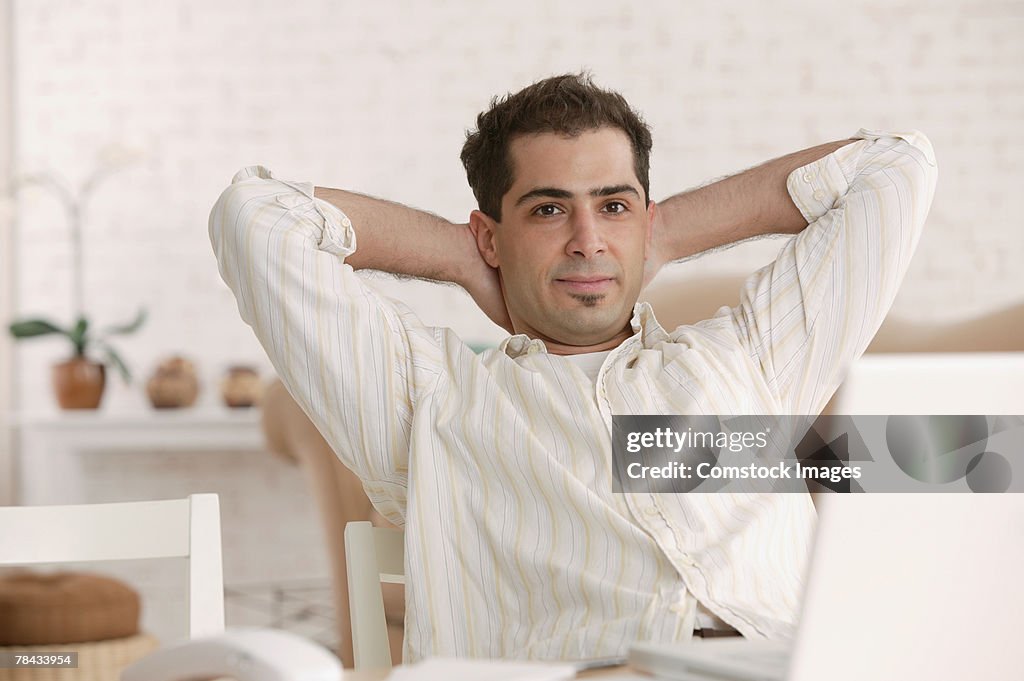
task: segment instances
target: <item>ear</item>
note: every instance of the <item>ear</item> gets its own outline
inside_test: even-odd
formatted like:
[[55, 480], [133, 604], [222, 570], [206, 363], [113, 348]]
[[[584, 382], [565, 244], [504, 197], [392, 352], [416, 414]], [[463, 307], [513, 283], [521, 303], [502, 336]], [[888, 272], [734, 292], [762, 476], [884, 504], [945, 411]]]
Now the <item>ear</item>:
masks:
[[498, 255], [495, 237], [496, 233], [497, 222], [480, 210], [473, 210], [470, 215], [469, 226], [476, 240], [478, 250], [486, 263], [492, 267], [496, 268], [500, 267], [500, 260]]
[[657, 209], [655, 201], [649, 201], [647, 212], [647, 216], [648, 220], [644, 251], [645, 260], [649, 259], [652, 253], [651, 253], [655, 223], [657, 215]]

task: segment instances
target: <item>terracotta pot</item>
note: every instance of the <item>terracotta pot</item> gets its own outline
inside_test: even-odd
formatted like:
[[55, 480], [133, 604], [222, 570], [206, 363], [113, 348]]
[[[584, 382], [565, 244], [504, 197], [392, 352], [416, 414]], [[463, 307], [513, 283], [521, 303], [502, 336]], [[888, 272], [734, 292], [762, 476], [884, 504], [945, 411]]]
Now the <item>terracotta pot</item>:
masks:
[[61, 409], [95, 409], [99, 407], [105, 387], [105, 365], [78, 356], [52, 366], [52, 379], [57, 400]]

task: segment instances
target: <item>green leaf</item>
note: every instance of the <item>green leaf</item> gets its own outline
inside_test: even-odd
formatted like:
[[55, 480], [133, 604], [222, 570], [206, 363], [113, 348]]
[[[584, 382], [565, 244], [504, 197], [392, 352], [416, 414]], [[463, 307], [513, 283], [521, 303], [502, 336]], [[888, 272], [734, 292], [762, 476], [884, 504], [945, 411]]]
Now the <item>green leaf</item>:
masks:
[[26, 319], [9, 324], [10, 333], [16, 338], [25, 338], [46, 335], [56, 333], [70, 336], [69, 332], [44, 319]]
[[118, 370], [126, 384], [131, 384], [131, 374], [127, 366], [113, 348], [105, 342], [99, 342], [99, 344], [105, 351], [107, 362], [115, 366]]
[[103, 336], [112, 335], [121, 335], [136, 332], [143, 324], [147, 317], [147, 311], [144, 309], [140, 309], [136, 317], [133, 321], [126, 325], [109, 327], [103, 331]]
[[69, 336], [76, 349], [76, 354], [80, 355], [84, 355], [87, 342], [85, 333], [88, 328], [88, 320], [84, 317], [79, 317], [78, 321], [75, 326], [71, 331]]

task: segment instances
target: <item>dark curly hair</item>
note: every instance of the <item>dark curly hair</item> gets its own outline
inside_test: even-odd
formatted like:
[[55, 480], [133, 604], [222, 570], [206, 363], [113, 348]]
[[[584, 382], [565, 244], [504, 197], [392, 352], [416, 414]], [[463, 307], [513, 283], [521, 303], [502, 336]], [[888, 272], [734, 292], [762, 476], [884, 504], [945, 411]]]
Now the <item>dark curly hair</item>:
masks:
[[595, 87], [589, 75], [582, 73], [557, 76], [542, 80], [503, 98], [494, 97], [488, 110], [477, 116], [477, 130], [468, 132], [461, 154], [461, 159], [480, 210], [497, 221], [501, 222], [501, 200], [514, 183], [512, 163], [509, 152], [510, 142], [519, 135], [550, 132], [575, 137], [584, 132], [604, 127], [621, 129], [630, 140], [634, 157], [634, 169], [644, 191], [645, 199], [649, 203], [649, 164], [652, 141], [650, 130], [638, 113], [634, 111], [619, 93]]

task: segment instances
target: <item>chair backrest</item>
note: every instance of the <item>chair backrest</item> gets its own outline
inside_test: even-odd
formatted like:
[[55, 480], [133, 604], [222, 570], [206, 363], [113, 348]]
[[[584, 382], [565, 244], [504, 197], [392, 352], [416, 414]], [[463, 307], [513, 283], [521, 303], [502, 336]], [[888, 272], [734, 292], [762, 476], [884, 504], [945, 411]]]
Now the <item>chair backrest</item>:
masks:
[[380, 586], [381, 582], [404, 583], [404, 534], [401, 530], [375, 527], [368, 521], [348, 522], [345, 529], [345, 547], [352, 637], [355, 669], [375, 669], [392, 667], [392, 663], [385, 616], [383, 596]]
[[877, 354], [863, 356], [852, 365], [836, 400], [834, 413], [842, 414], [961, 415], [973, 414], [1024, 415], [1024, 352], [1004, 353], [956, 353]]
[[0, 507], [0, 566], [69, 562], [178, 557], [186, 558], [188, 563], [188, 636], [192, 638], [224, 632], [224, 603], [219, 502], [217, 494], [195, 494], [185, 499], [137, 502], [55, 506], [22, 506]]

